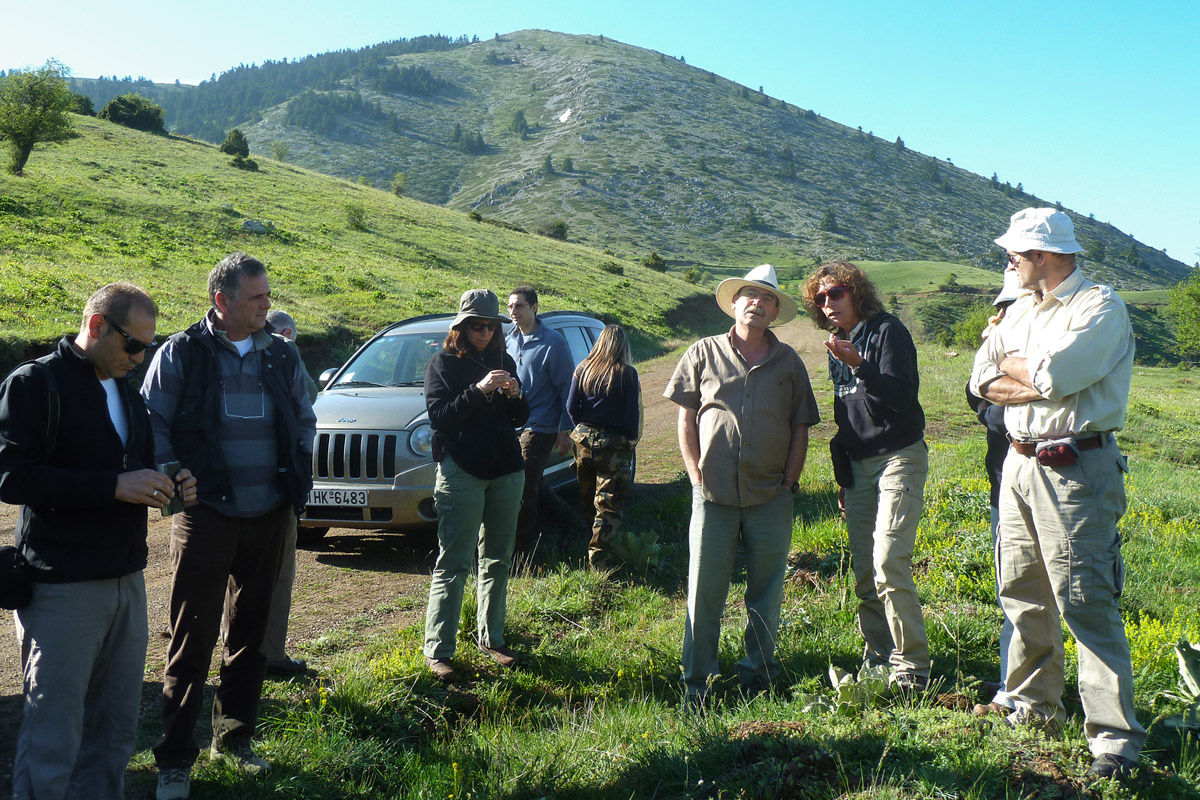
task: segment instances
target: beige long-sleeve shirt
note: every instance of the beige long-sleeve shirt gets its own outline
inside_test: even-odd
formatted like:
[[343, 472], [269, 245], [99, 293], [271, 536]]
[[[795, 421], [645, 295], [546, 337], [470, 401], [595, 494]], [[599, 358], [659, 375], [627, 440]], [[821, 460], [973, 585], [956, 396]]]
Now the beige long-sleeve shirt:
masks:
[[987, 386], [1003, 374], [998, 366], [1006, 356], [1025, 358], [1034, 390], [1047, 399], [1005, 407], [1005, 424], [1010, 435], [1018, 439], [1040, 439], [1112, 431], [1122, 428], [1131, 382], [1135, 343], [1125, 304], [1110, 287], [1089, 282], [1077, 269], [1052, 291], [1046, 292], [1039, 303], [1033, 293], [1023, 296], [1009, 308], [1004, 323], [997, 327], [977, 352], [970, 382], [971, 391], [982, 397]]

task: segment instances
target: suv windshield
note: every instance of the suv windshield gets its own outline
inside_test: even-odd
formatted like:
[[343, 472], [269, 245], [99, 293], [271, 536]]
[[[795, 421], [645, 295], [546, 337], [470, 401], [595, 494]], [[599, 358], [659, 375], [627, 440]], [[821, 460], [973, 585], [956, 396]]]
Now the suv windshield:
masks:
[[425, 333], [399, 333], [383, 335], [372, 343], [350, 363], [334, 383], [327, 388], [348, 388], [368, 386], [419, 386], [423, 384], [425, 368], [432, 355], [442, 347], [445, 334], [437, 332]]

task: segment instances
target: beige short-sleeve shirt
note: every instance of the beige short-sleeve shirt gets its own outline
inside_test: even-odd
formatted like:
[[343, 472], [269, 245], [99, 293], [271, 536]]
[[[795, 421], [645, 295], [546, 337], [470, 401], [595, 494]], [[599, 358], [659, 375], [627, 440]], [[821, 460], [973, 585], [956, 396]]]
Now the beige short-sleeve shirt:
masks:
[[797, 352], [766, 331], [770, 343], [767, 358], [750, 368], [733, 345], [730, 333], [705, 338], [692, 345], [680, 360], [665, 390], [663, 396], [684, 407], [697, 411], [703, 495], [712, 502], [742, 507], [757, 505], [775, 498], [780, 490], [794, 426], [821, 421], [807, 371]]

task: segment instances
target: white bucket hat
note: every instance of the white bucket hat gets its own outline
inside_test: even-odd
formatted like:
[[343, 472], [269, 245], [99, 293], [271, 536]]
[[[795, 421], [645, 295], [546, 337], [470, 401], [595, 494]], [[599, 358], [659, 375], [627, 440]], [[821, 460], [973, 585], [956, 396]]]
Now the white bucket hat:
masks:
[[1010, 225], [1005, 234], [994, 240], [996, 244], [1007, 251], [1020, 253], [1035, 250], [1054, 253], [1069, 254], [1081, 252], [1082, 248], [1075, 239], [1073, 222], [1067, 214], [1054, 208], [1026, 208], [1012, 215], [1010, 219]]
[[734, 316], [731, 307], [732, 302], [738, 291], [744, 287], [749, 286], [770, 291], [778, 301], [779, 313], [770, 326], [782, 325], [795, 318], [798, 311], [797, 301], [780, 290], [774, 267], [769, 264], [763, 264], [749, 271], [744, 279], [734, 278], [723, 280], [718, 286], [716, 292], [716, 300], [721, 309], [729, 316]]
[[1015, 269], [1007, 268], [1003, 275], [1004, 280], [1002, 288], [1000, 292], [993, 302], [993, 306], [998, 306], [1004, 303], [1010, 303], [1018, 299], [1021, 291], [1019, 275]]

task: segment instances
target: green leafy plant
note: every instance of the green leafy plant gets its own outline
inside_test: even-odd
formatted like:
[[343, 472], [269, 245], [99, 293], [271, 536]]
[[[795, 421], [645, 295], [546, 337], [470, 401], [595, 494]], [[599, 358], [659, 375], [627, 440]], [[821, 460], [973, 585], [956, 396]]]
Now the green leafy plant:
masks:
[[802, 712], [821, 710], [841, 716], [857, 717], [866, 709], [877, 707], [888, 695], [888, 681], [889, 671], [886, 666], [874, 666], [864, 665], [856, 676], [838, 667], [830, 665], [828, 673], [835, 695], [831, 698], [825, 695], [813, 695], [801, 697], [807, 702]]
[[1188, 708], [1181, 714], [1169, 718], [1164, 722], [1168, 727], [1186, 730], [1200, 730], [1200, 647], [1191, 644], [1184, 638], [1174, 645], [1177, 656], [1180, 674], [1179, 681], [1179, 692], [1163, 692], [1158, 697], [1188, 704]]

